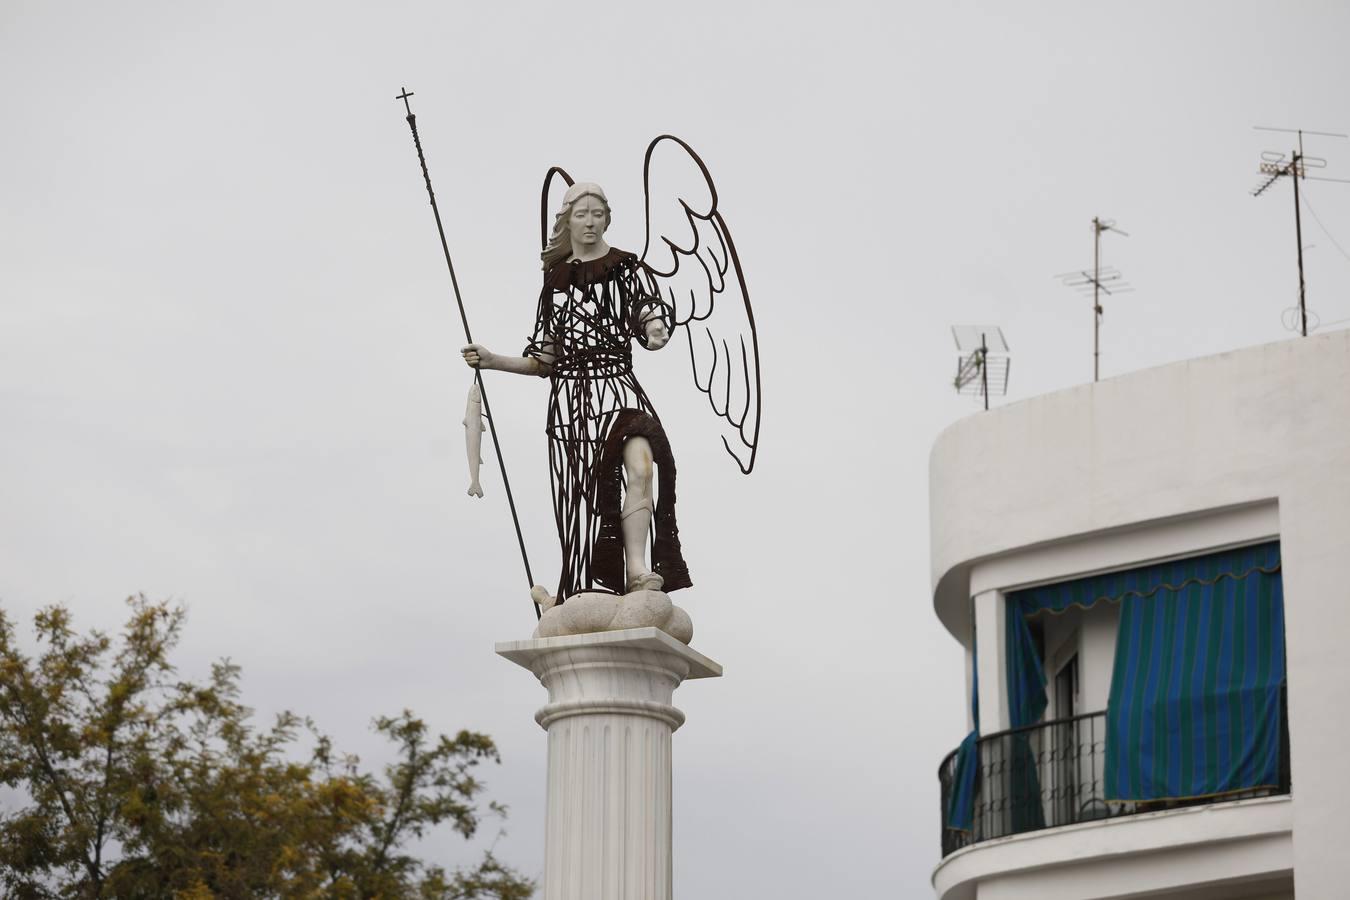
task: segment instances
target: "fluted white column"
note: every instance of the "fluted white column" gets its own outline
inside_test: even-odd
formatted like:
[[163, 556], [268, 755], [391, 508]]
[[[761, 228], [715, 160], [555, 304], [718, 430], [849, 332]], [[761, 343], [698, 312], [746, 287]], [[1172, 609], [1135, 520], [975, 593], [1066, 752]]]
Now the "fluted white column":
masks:
[[684, 721], [684, 714], [672, 704], [673, 692], [686, 678], [718, 677], [722, 667], [654, 627], [497, 644], [497, 653], [532, 671], [548, 691], [548, 702], [534, 717], [548, 733], [547, 809], [543, 900], [669, 900], [672, 896], [672, 856], [671, 735]]

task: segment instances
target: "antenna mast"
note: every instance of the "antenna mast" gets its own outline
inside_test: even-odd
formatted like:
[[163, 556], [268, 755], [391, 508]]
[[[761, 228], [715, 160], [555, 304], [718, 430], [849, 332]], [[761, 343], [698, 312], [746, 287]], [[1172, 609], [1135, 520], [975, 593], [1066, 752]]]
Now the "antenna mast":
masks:
[[1094, 238], [1093, 263], [1091, 271], [1080, 270], [1059, 275], [1065, 286], [1076, 289], [1083, 296], [1091, 295], [1093, 307], [1093, 380], [1098, 382], [1100, 375], [1100, 327], [1104, 311], [1101, 301], [1101, 294], [1114, 295], [1130, 292], [1134, 289], [1123, 278], [1122, 274], [1113, 267], [1101, 267], [1101, 234], [1106, 231], [1113, 231], [1128, 238], [1129, 234], [1116, 227], [1115, 221], [1094, 216], [1092, 223]]
[[1263, 126], [1253, 126], [1257, 130], [1297, 134], [1298, 149], [1291, 152], [1291, 158], [1287, 160], [1284, 154], [1271, 151], [1262, 152], [1259, 172], [1269, 177], [1250, 191], [1252, 197], [1258, 197], [1281, 177], [1289, 176], [1293, 182], [1299, 286], [1299, 314], [1301, 335], [1306, 337], [1308, 333], [1308, 314], [1306, 302], [1306, 285], [1304, 273], [1303, 246], [1301, 235], [1301, 204], [1299, 194], [1299, 181], [1305, 179], [1345, 183], [1346, 179], [1340, 179], [1306, 175], [1308, 168], [1323, 169], [1327, 165], [1325, 158], [1305, 156], [1303, 148], [1303, 134], [1346, 139], [1346, 134], [1278, 128]]

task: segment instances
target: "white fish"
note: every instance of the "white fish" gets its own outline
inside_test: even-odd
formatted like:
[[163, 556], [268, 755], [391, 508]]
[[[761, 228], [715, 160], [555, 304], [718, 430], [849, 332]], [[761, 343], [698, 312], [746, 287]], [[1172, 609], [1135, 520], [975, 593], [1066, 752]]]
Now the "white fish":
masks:
[[482, 462], [481, 455], [482, 434], [486, 430], [482, 420], [482, 407], [481, 396], [477, 382], [471, 385], [468, 395], [464, 420], [466, 449], [471, 481], [467, 493], [480, 498], [484, 496], [479, 480], [479, 473]]

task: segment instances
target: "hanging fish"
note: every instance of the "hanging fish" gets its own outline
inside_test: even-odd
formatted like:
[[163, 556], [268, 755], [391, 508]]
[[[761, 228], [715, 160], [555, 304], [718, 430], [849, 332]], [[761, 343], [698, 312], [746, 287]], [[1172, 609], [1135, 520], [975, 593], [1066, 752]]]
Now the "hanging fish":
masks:
[[484, 496], [479, 480], [479, 473], [482, 462], [481, 455], [482, 434], [486, 430], [482, 420], [482, 404], [480, 391], [476, 381], [469, 389], [464, 420], [466, 451], [471, 481], [466, 494], [480, 498]]

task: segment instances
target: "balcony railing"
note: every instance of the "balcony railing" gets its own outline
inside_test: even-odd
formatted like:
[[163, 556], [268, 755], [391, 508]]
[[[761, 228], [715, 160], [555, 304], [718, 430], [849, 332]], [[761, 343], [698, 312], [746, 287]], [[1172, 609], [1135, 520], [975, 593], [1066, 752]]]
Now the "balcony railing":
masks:
[[956, 750], [947, 756], [939, 767], [942, 825], [942, 853], [943, 857], [969, 844], [1024, 832], [1125, 815], [1286, 793], [1290, 791], [1288, 720], [1282, 712], [1280, 786], [1213, 798], [1155, 801], [1109, 801], [1104, 795], [1106, 713], [1101, 711], [997, 733], [979, 740], [979, 771], [971, 830], [962, 832], [948, 827], [948, 810], [955, 774]]

